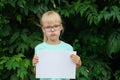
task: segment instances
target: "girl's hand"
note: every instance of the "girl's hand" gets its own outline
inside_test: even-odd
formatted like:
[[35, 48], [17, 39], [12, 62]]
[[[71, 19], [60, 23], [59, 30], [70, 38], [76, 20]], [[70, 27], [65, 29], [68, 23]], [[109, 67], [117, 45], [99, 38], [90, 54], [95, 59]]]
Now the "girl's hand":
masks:
[[81, 65], [82, 64], [81, 60], [79, 56], [74, 54], [71, 54], [70, 56], [72, 60], [76, 65], [76, 69], [78, 69]]
[[38, 56], [35, 55], [32, 60], [33, 67], [34, 65], [35, 67], [38, 62]]

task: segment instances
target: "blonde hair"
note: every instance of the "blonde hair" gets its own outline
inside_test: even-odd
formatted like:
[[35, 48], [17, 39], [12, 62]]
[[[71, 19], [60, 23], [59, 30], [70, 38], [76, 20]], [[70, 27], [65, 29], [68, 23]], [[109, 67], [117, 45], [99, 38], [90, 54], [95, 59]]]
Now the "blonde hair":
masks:
[[[42, 16], [40, 22], [42, 28], [45, 24], [49, 24], [48, 25], [55, 22], [61, 23], [60, 24], [62, 28], [62, 34], [64, 31], [64, 29], [63, 29], [61, 16], [56, 12], [54, 11], [49, 11], [45, 12]], [[47, 41], [47, 37], [44, 32], [44, 41]]]

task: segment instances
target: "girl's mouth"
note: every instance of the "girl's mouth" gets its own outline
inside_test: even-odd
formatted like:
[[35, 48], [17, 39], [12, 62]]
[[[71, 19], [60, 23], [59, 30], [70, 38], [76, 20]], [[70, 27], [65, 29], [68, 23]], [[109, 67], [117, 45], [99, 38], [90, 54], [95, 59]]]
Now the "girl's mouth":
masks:
[[56, 36], [56, 34], [51, 34], [51, 36]]

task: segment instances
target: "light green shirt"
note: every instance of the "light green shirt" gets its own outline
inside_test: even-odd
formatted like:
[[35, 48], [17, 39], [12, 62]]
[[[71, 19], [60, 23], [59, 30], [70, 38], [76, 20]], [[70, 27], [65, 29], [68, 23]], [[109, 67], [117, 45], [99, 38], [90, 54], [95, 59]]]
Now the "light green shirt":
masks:
[[[61, 40], [60, 44], [54, 45], [48, 44], [45, 42], [42, 43], [37, 45], [35, 48], [35, 54], [37, 54], [37, 51], [40, 50], [62, 50], [69, 51], [73, 51], [73, 47], [69, 44], [66, 43], [62, 41]], [[40, 80], [68, 80], [70, 79], [66, 79], [56, 78], [40, 78]]]

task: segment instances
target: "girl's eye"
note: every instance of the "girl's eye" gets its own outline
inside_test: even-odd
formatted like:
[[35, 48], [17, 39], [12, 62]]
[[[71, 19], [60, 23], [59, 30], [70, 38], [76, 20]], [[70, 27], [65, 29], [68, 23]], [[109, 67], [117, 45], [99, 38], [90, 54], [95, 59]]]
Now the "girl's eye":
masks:
[[56, 25], [53, 27], [57, 28], [59, 26]]
[[58, 28], [59, 26], [60, 25], [55, 25], [54, 28]]
[[49, 26], [44, 28], [49, 29], [52, 27]]

